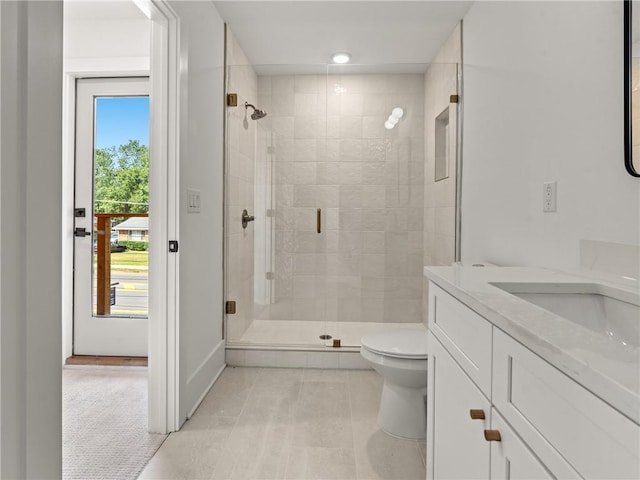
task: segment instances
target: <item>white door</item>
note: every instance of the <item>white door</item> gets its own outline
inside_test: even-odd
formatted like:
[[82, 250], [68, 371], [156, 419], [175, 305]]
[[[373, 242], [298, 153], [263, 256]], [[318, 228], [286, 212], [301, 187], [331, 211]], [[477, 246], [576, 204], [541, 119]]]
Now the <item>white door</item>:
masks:
[[148, 77], [133, 78], [85, 79], [77, 81], [76, 98], [75, 222], [74, 277], [74, 355], [147, 356], [148, 278], [148, 245], [149, 87]]

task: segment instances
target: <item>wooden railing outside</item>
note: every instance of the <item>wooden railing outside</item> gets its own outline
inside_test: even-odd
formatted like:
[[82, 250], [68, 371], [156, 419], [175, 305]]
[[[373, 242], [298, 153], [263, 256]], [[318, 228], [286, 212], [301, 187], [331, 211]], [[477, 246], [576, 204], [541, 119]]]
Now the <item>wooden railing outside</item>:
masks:
[[97, 288], [96, 309], [96, 313], [98, 316], [111, 314], [111, 243], [110, 239], [111, 231], [111, 219], [115, 217], [117, 218], [148, 217], [148, 213], [95, 213], [96, 221], [97, 245], [96, 250], [97, 262], [96, 273], [97, 277], [96, 284]]

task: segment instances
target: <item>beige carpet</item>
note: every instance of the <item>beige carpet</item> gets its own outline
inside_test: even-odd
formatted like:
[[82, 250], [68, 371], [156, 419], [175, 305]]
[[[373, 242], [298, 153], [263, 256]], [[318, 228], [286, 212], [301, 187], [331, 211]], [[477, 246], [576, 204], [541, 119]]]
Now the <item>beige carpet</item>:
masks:
[[147, 367], [126, 367], [68, 366], [63, 369], [63, 480], [135, 480], [167, 436], [147, 433]]

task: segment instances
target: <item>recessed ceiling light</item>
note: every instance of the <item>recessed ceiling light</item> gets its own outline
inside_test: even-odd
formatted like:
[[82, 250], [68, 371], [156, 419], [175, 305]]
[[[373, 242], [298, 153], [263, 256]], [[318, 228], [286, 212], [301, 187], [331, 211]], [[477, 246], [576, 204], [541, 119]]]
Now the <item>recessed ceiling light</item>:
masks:
[[340, 53], [335, 53], [332, 57], [332, 59], [333, 63], [340, 64], [344, 64], [349, 62], [351, 58], [351, 54], [342, 52]]

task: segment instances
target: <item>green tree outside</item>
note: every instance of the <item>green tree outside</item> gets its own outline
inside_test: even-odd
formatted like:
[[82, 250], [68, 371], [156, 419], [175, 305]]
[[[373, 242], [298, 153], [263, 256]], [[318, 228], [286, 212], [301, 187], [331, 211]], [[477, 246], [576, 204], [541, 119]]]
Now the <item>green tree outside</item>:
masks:
[[95, 213], [148, 213], [148, 186], [149, 154], [148, 147], [137, 140], [130, 140], [127, 144], [95, 150], [95, 202], [94, 209]]

